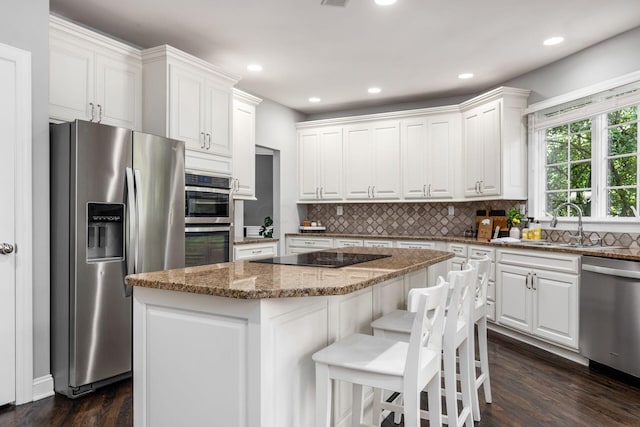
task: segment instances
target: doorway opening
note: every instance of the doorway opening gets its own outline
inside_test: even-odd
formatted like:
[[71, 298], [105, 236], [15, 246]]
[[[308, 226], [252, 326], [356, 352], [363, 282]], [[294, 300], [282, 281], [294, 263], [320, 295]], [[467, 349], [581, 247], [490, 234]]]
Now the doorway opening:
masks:
[[256, 146], [255, 169], [255, 194], [256, 200], [246, 200], [244, 203], [244, 211], [243, 220], [245, 227], [251, 227], [262, 226], [265, 222], [265, 218], [270, 217], [273, 222], [273, 233], [272, 237], [277, 238], [280, 228], [280, 152], [266, 147]]

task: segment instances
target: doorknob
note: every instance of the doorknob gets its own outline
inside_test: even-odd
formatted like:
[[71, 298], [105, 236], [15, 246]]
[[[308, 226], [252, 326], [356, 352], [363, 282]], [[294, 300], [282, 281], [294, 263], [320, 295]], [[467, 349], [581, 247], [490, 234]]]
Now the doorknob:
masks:
[[9, 254], [13, 252], [14, 250], [14, 246], [8, 243], [0, 243], [0, 254]]

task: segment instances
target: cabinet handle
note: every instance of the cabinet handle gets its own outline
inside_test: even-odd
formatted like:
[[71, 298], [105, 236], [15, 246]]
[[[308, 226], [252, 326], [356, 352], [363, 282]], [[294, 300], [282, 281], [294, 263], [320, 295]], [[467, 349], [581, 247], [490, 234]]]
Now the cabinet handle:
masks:
[[423, 195], [425, 198], [427, 194], [426, 193], [426, 185], [427, 184], [423, 185]]
[[372, 195], [372, 198], [375, 198], [375, 186], [372, 187], [372, 193], [371, 191]]
[[210, 150], [211, 146], [211, 135], [212, 134], [208, 133], [206, 135], [208, 142], [207, 146], [207, 150]]
[[97, 104], [98, 110], [98, 118], [97, 123], [101, 123], [102, 117], [102, 108], [101, 104]]
[[205, 134], [204, 132], [200, 132], [200, 133], [202, 140], [202, 145], [200, 147], [201, 149], [205, 149], [206, 145], [205, 140]]
[[315, 245], [315, 242], [309, 241], [305, 241], [305, 244], [308, 245]]
[[538, 290], [537, 289], [534, 284], [537, 280], [537, 274], [535, 273], [533, 273], [531, 281], [531, 286], [534, 291]]
[[261, 254], [262, 252], [262, 250], [254, 250], [253, 249], [252, 254]]
[[432, 195], [431, 189], [432, 185], [430, 183], [428, 186], [428, 197], [431, 197]]
[[316, 187], [316, 193], [315, 191], [316, 195], [316, 199], [319, 199], [320, 198], [319, 193], [319, 187]]
[[527, 275], [526, 282], [525, 280], [525, 284], [527, 288], [528, 289], [532, 289], [529, 284], [531, 278], [531, 274], [530, 271]]
[[236, 191], [239, 192], [240, 187], [239, 182], [239, 178], [237, 178], [236, 177], [235, 182]]
[[368, 186], [368, 197], [371, 198], [371, 186]]
[[478, 184], [479, 189], [479, 193], [482, 194], [483, 192], [482, 185], [483, 187], [483, 181], [481, 181], [483, 180], [479, 181], [479, 186]]
[[320, 198], [323, 199], [324, 199], [324, 192], [323, 187], [320, 187]]
[[89, 104], [91, 108], [91, 120], [89, 121], [93, 122], [95, 115], [95, 107], [94, 103], [90, 102]]

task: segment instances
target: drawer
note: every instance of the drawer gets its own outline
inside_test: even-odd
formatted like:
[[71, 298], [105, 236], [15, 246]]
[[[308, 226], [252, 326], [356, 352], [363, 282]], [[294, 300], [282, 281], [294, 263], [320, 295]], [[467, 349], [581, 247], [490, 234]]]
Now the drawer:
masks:
[[234, 248], [234, 257], [235, 261], [256, 259], [273, 257], [277, 256], [276, 244], [250, 244], [248, 245], [239, 245]]
[[492, 301], [487, 301], [487, 319], [492, 321], [495, 322], [496, 316], [496, 307], [494, 302]]
[[396, 248], [413, 249], [436, 249], [436, 242], [422, 241], [396, 241]]
[[334, 238], [334, 247], [338, 248], [345, 247], [360, 247], [364, 246], [364, 244], [363, 240], [359, 239], [341, 239], [336, 238], [335, 240]]
[[535, 270], [537, 269], [549, 271], [555, 271], [575, 274], [579, 274], [580, 264], [580, 256], [563, 254], [555, 252], [530, 251], [524, 250], [505, 250], [497, 250], [497, 263], [515, 265]]
[[333, 238], [315, 238], [291, 237], [289, 240], [289, 246], [291, 247], [295, 246], [296, 247], [310, 248], [315, 250], [328, 249], [333, 247]]
[[469, 246], [468, 248], [469, 254], [469, 258], [480, 258], [486, 256], [490, 258], [493, 263], [495, 260], [495, 248], [490, 248], [482, 246]]
[[448, 251], [452, 252], [456, 254], [456, 257], [465, 258], [466, 260], [468, 253], [468, 249], [467, 245], [463, 244], [449, 243], [448, 246]]
[[387, 240], [364, 240], [364, 247], [381, 248], [393, 248], [393, 241]]

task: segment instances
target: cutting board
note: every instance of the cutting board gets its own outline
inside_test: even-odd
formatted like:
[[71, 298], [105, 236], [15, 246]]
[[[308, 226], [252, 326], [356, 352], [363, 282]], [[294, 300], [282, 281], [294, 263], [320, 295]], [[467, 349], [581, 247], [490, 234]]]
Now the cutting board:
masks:
[[493, 221], [492, 217], [486, 217], [479, 220], [477, 239], [479, 241], [487, 241], [492, 238], [493, 230]]

